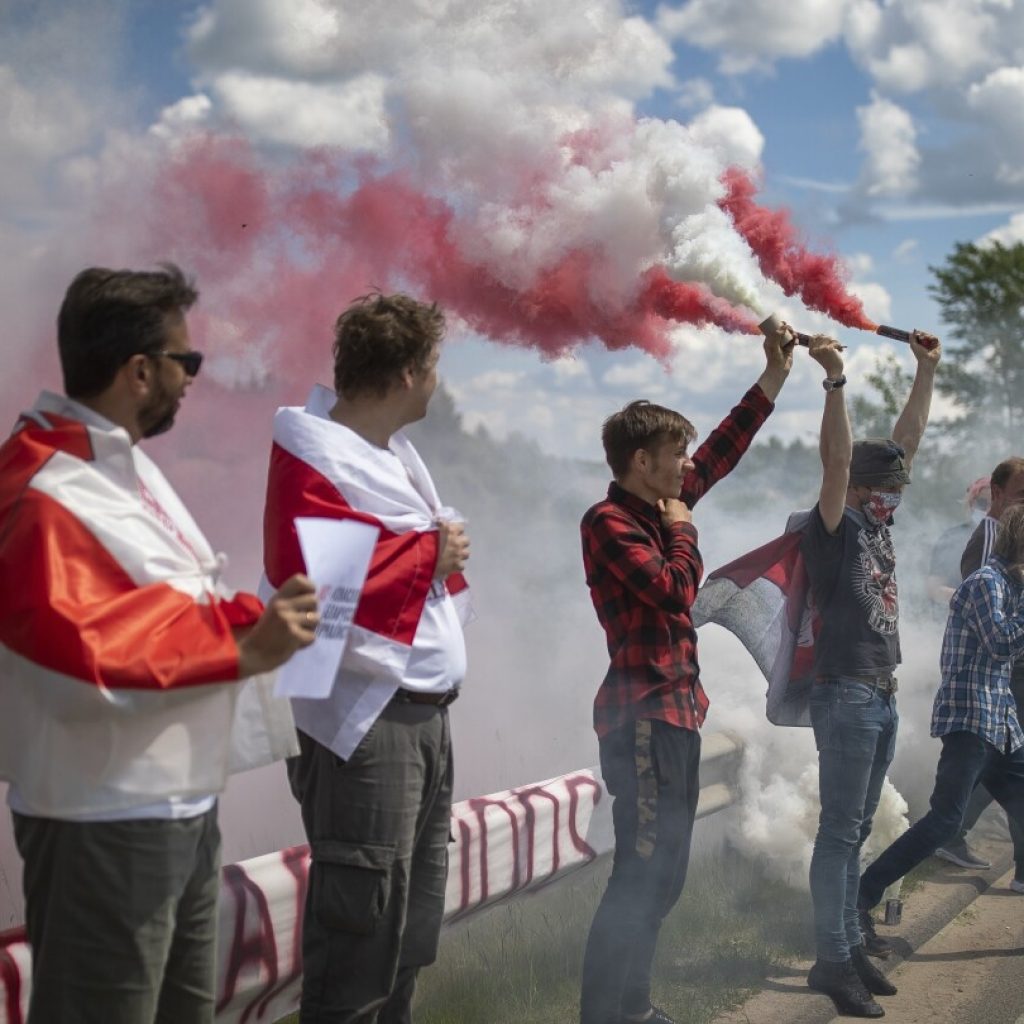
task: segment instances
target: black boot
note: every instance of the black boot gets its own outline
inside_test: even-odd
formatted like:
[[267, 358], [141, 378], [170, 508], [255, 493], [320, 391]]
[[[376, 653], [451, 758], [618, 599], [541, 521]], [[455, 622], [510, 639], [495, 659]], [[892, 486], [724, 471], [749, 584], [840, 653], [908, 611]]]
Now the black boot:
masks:
[[808, 986], [813, 990], [828, 995], [833, 1001], [839, 1014], [843, 1015], [866, 1018], [878, 1018], [884, 1016], [884, 1010], [874, 1001], [855, 971], [852, 961], [848, 960], [840, 963], [819, 960], [811, 967], [807, 980]]
[[855, 970], [861, 981], [870, 993], [877, 995], [889, 996], [897, 994], [897, 988], [874, 964], [862, 945], [858, 945], [851, 948], [851, 959]]
[[869, 955], [883, 959], [888, 958], [893, 948], [888, 940], [877, 935], [870, 910], [865, 908], [858, 908], [858, 920], [863, 938], [864, 951]]

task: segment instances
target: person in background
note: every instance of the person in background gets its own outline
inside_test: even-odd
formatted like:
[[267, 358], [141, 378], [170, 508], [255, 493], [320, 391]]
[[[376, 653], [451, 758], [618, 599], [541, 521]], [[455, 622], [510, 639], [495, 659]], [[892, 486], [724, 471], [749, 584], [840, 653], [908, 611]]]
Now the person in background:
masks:
[[[186, 316], [198, 293], [176, 266], [152, 272], [90, 268], [77, 275], [66, 292], [58, 318], [58, 343], [66, 397], [44, 391], [0, 449], [0, 604], [0, 777], [8, 781], [16, 844], [24, 862], [26, 929], [33, 956], [29, 1022], [39, 1024], [212, 1024], [215, 1004], [215, 938], [220, 846], [215, 795], [224, 787], [239, 681], [275, 668], [313, 640], [318, 617], [314, 587], [303, 575], [287, 578], [265, 609], [254, 596], [230, 591], [220, 579], [222, 563], [140, 442], [170, 429], [203, 359], [191, 346]], [[265, 737], [270, 723], [257, 715], [251, 731]], [[295, 741], [289, 718], [283, 756]]]
[[886, 887], [905, 875], [958, 832], [972, 791], [980, 781], [1021, 830], [1024, 826], [1024, 738], [1010, 686], [1013, 661], [1024, 656], [1024, 506], [1012, 505], [1002, 513], [990, 560], [964, 580], [952, 600], [941, 653], [941, 682], [934, 702], [930, 734], [941, 739], [942, 744], [929, 811], [881, 853], [860, 878], [858, 906], [866, 912], [880, 901]]
[[937, 616], [941, 616], [943, 624], [948, 613], [949, 600], [962, 580], [961, 561], [963, 551], [973, 533], [989, 512], [991, 501], [990, 477], [980, 477], [969, 485], [964, 496], [964, 506], [965, 520], [944, 531], [933, 545], [926, 582], [927, 593]]
[[[989, 479], [992, 498], [988, 513], [981, 517], [965, 546], [960, 559], [961, 579], [965, 578], [990, 560], [1000, 518], [1007, 508], [1024, 502], [1024, 459], [1014, 456], [1003, 460], [993, 471]], [[993, 799], [983, 783], [979, 783], [971, 797], [958, 835], [938, 848], [934, 855], [966, 869], [987, 870], [992, 864], [975, 852], [967, 842], [967, 837]], [[1008, 824], [1014, 851], [1015, 877], [1010, 886], [1012, 891], [1024, 894], [1024, 836], [1012, 818]], [[1013, 666], [1010, 687], [1014, 700], [1018, 702], [1024, 700], [1024, 660], [1018, 660]]]

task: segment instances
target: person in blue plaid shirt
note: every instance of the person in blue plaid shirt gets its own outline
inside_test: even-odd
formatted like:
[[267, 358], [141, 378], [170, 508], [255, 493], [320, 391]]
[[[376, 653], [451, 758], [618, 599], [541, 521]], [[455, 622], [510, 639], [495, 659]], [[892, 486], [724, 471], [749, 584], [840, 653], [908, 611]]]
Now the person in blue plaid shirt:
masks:
[[885, 889], [958, 834], [974, 785], [980, 780], [1013, 821], [1024, 827], [1024, 737], [1010, 685], [1014, 660], [1024, 656], [1024, 506], [1012, 506], [1002, 515], [990, 561], [965, 579], [952, 598], [941, 654], [942, 680], [934, 702], [930, 734], [943, 740], [929, 812], [893, 843], [869, 866], [860, 879], [858, 906], [868, 910], [879, 902]]

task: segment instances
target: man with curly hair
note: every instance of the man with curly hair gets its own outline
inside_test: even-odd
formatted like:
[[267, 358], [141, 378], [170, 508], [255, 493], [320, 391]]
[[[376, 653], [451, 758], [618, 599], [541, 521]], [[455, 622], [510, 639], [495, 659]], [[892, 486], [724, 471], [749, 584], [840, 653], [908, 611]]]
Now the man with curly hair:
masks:
[[440, 309], [403, 295], [374, 294], [356, 301], [338, 319], [335, 330], [335, 391], [315, 386], [305, 407], [280, 409], [276, 415], [265, 520], [265, 569], [272, 584], [303, 564], [294, 523], [298, 515], [352, 519], [379, 527], [377, 542], [333, 690], [325, 700], [294, 699], [293, 706], [302, 753], [289, 764], [289, 780], [300, 806], [313, 857], [303, 933], [304, 978], [300, 1016], [301, 1024], [407, 1024], [418, 969], [435, 959], [444, 905], [452, 782], [452, 759], [447, 706], [456, 698], [467, 666], [462, 627], [468, 608], [463, 570], [470, 546], [458, 513], [441, 505], [429, 472], [401, 428], [424, 417], [434, 389], [444, 319]]

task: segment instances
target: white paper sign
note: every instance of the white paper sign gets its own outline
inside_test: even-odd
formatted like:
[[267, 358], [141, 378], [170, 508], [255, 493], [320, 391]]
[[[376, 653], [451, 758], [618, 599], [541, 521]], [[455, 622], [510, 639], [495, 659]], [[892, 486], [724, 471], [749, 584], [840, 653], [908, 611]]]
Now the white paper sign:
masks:
[[379, 532], [379, 527], [352, 520], [300, 517], [295, 520], [299, 543], [306, 567], [306, 574], [316, 583], [320, 617], [314, 644], [297, 652], [279, 671], [274, 692], [276, 696], [322, 699], [330, 696], [338, 671], [351, 625]]

